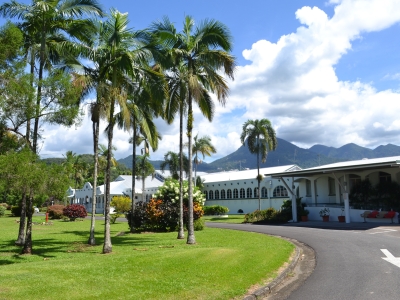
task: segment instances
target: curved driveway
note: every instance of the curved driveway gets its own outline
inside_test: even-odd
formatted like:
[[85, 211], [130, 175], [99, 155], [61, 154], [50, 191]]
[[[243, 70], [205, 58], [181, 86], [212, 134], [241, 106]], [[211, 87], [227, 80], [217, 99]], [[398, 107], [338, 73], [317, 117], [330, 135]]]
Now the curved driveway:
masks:
[[[279, 225], [270, 225], [231, 224], [221, 223], [208, 223], [206, 226], [264, 233], [292, 238], [307, 244], [315, 250], [317, 262], [315, 270], [302, 286], [292, 293], [288, 299], [325, 299], [361, 300], [372, 299], [400, 299], [400, 228], [398, 224], [346, 224], [339, 228], [336, 221], [330, 225], [325, 225], [320, 222], [309, 222], [306, 228], [304, 223]], [[391, 256], [393, 261], [397, 266], [381, 258]], [[328, 226], [329, 228], [317, 228], [321, 226]]]

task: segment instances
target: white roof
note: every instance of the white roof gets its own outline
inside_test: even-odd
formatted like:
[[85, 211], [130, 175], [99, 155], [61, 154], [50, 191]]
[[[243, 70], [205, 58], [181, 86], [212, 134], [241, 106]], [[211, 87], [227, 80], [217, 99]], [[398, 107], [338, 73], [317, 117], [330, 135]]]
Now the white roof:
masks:
[[395, 156], [393, 157], [388, 157], [368, 159], [349, 161], [340, 162], [306, 169], [295, 171], [290, 170], [282, 173], [276, 176], [308, 176], [316, 174], [328, 173], [342, 171], [357, 171], [378, 169], [394, 167], [400, 167], [400, 156]]
[[[213, 173], [210, 173], [206, 175], [201, 176], [202, 179], [204, 179], [204, 183], [217, 182], [227, 181], [232, 180], [255, 179], [257, 175], [257, 169], [250, 169], [252, 170], [233, 171]], [[288, 165], [284, 166], [280, 166], [267, 168], [260, 168], [260, 174], [267, 174], [265, 173], [271, 174], [280, 173], [297, 169], [301, 169], [296, 165]]]

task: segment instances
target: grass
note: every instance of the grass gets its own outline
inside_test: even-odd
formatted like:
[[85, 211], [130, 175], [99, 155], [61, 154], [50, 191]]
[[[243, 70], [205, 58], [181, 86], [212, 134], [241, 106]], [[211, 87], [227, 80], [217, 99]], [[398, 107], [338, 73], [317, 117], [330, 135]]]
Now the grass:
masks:
[[[21, 248], [14, 246], [18, 230], [17, 218], [3, 217], [0, 221], [0, 299], [193, 299], [226, 299], [241, 298], [251, 286], [263, 284], [277, 275], [277, 271], [289, 258], [294, 249], [293, 245], [283, 240], [261, 234], [210, 228], [195, 233], [197, 245], [187, 245], [185, 240], [176, 240], [177, 233], [153, 233], [129, 234], [126, 221], [111, 225], [113, 253], [105, 255], [101, 254], [102, 249], [104, 222], [98, 220], [96, 224], [98, 246], [86, 246], [90, 224], [90, 220], [71, 222], [54, 220], [52, 225], [33, 225], [33, 255], [20, 255]], [[35, 217], [34, 222], [43, 222], [45, 217]]]
[[216, 222], [229, 223], [233, 223], [238, 224], [243, 223], [244, 219], [244, 215], [228, 215], [228, 217], [223, 217], [205, 216], [203, 217], [206, 223], [207, 222]]

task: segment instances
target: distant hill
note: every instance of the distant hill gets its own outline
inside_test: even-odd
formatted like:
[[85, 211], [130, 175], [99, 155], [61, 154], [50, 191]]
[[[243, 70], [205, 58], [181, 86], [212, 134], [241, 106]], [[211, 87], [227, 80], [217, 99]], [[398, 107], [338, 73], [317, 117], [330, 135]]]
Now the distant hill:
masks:
[[[389, 144], [385, 146], [380, 146], [372, 150], [364, 147], [359, 146], [353, 143], [347, 144], [338, 148], [321, 145], [315, 145], [308, 149], [301, 148], [285, 140], [278, 138], [278, 146], [276, 150], [268, 153], [266, 164], [261, 162], [260, 167], [270, 167], [283, 165], [296, 164], [303, 168], [307, 168], [343, 161], [356, 160], [366, 158], [376, 158], [400, 155], [400, 146]], [[252, 169], [257, 168], [257, 156], [249, 152], [247, 146], [242, 146], [235, 151], [228, 155], [210, 163], [203, 163], [199, 165], [198, 170], [205, 172], [215, 172], [227, 170], [242, 169], [247, 168]], [[117, 161], [124, 164], [130, 169], [131, 165], [132, 155], [125, 158]], [[156, 169], [160, 169], [161, 160], [156, 161], [151, 161]]]

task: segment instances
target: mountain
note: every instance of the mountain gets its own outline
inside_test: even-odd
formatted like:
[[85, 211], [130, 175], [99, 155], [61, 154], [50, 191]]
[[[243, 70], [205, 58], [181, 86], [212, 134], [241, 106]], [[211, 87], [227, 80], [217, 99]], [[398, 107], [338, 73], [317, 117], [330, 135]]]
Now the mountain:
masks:
[[[260, 163], [261, 168], [285, 165], [296, 164], [303, 168], [308, 168], [342, 161], [355, 160], [366, 158], [376, 158], [400, 155], [400, 146], [389, 144], [385, 146], [381, 145], [373, 150], [350, 143], [338, 148], [321, 145], [315, 145], [308, 149], [301, 148], [283, 139], [277, 138], [278, 142], [278, 146], [276, 150], [268, 153], [267, 159], [266, 163]], [[246, 168], [253, 169], [257, 168], [257, 156], [250, 153], [247, 146], [242, 146], [234, 152], [222, 158], [216, 160], [210, 163], [203, 163], [198, 166], [198, 171], [209, 172], [215, 172], [227, 170], [242, 169]], [[124, 164], [130, 169], [132, 165], [132, 155], [117, 161]], [[161, 160], [156, 161], [149, 161], [154, 165], [155, 169], [160, 169]]]
[[400, 147], [392, 144], [382, 145], [372, 150], [372, 149], [367, 148], [359, 146], [353, 143], [349, 143], [339, 148], [329, 147], [322, 145], [315, 145], [308, 149], [311, 151], [323, 155], [330, 158], [334, 158], [338, 159], [342, 161], [351, 160], [355, 160], [365, 158], [376, 158], [393, 156], [400, 155]]

